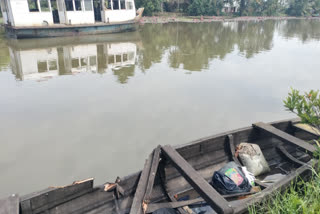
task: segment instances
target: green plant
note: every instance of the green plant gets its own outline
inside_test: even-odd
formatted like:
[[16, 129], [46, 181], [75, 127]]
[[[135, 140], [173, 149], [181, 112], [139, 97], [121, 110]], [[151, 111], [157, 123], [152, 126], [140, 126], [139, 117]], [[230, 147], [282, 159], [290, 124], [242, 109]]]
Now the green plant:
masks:
[[318, 171], [312, 168], [312, 175], [309, 181], [306, 181], [299, 179], [295, 182], [291, 184], [289, 188], [283, 192], [277, 192], [268, 199], [261, 204], [256, 204], [249, 207], [249, 214], [293, 214], [318, 214], [320, 210], [320, 184], [320, 179]]
[[312, 90], [309, 92], [301, 95], [299, 91], [295, 89], [291, 89], [291, 92], [290, 92], [288, 97], [284, 100], [284, 104], [287, 110], [294, 113], [300, 117], [302, 122], [302, 123], [306, 123], [311, 125], [315, 127], [316, 128], [320, 129], [320, 95], [319, 91], [316, 91]]

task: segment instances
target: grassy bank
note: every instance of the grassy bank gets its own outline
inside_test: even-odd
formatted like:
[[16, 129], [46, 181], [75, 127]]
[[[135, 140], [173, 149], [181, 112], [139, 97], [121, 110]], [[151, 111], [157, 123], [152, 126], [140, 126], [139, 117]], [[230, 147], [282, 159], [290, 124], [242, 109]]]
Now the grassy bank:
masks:
[[316, 214], [320, 213], [320, 173], [314, 171], [311, 180], [307, 182], [301, 181], [297, 182], [296, 184], [292, 184], [284, 193], [277, 193], [270, 199], [264, 202], [263, 204], [250, 207], [249, 212], [251, 214], [293, 214], [291, 213], [300, 214]]
[[4, 24], [3, 23], [3, 19], [4, 18], [0, 17], [0, 25]]
[[318, 17], [299, 17], [277, 16], [259, 16], [261, 17], [253, 16], [240, 17], [224, 16], [179, 16], [176, 14], [169, 14], [167, 13], [163, 15], [153, 16], [146, 16], [142, 17], [141, 22], [142, 23], [160, 23], [181, 22], [197, 23], [202, 22], [228, 22], [249, 21], [254, 21], [275, 20], [280, 20], [299, 19], [315, 19], [320, 20], [320, 18]]

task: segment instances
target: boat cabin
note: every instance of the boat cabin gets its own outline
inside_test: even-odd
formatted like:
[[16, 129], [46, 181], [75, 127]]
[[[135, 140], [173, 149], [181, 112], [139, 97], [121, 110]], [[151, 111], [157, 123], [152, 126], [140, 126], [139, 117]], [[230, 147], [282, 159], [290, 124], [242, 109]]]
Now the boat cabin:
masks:
[[31, 27], [52, 26], [61, 24], [64, 25], [88, 25], [97, 23], [112, 23], [123, 22], [133, 20], [136, 16], [136, 12], [134, 0], [0, 0], [3, 16], [4, 24], [8, 26], [19, 27]]

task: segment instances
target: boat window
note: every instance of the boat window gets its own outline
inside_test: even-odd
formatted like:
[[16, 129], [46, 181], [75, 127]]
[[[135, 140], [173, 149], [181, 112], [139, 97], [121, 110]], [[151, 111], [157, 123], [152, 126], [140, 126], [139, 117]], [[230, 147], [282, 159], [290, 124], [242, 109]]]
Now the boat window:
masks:
[[113, 10], [119, 10], [119, 5], [118, 0], [113, 0]]
[[58, 70], [57, 65], [57, 61], [56, 60], [52, 60], [48, 62], [49, 66], [49, 70], [51, 71], [52, 70]]
[[32, 12], [39, 12], [39, 9], [38, 5], [37, 0], [28, 0], [29, 11]]
[[82, 67], [83, 67], [87, 66], [88, 62], [88, 59], [86, 58], [81, 58], [80, 61]]
[[90, 56], [89, 59], [90, 65], [93, 66], [97, 64], [96, 61], [97, 61], [96, 56]]
[[92, 1], [90, 0], [84, 0], [85, 10], [88, 11], [92, 11]]
[[73, 0], [65, 0], [66, 10], [69, 11], [74, 11], [73, 2]]
[[79, 58], [72, 58], [72, 68], [79, 68], [80, 67]]
[[132, 10], [133, 8], [133, 3], [131, 2], [126, 2], [126, 6], [127, 4], [126, 9], [128, 10]]
[[105, 9], [111, 10], [112, 9], [111, 6], [111, 0], [105, 0]]
[[125, 0], [120, 0], [120, 3], [121, 9], [126, 9], [125, 4]]
[[82, 10], [81, 4], [81, 0], [74, 0], [75, 4], [75, 10], [80, 11]]
[[123, 62], [129, 61], [128, 60], [128, 54], [124, 53], [126, 54], [123, 54]]
[[117, 63], [121, 62], [121, 55], [116, 55], [116, 61]]
[[108, 55], [108, 64], [113, 64], [115, 60], [113, 55]]
[[48, 68], [47, 61], [38, 61], [37, 64], [38, 69], [38, 73], [43, 73], [48, 71]]
[[40, 0], [40, 4], [41, 12], [46, 12], [50, 11], [48, 0]]

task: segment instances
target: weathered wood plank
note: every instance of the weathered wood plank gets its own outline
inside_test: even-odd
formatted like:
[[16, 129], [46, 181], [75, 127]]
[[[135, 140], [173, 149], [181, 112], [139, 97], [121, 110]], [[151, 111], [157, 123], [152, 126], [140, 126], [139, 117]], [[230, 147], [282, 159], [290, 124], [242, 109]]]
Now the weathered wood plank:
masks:
[[154, 150], [153, 157], [151, 167], [149, 174], [149, 178], [148, 179], [146, 191], [143, 200], [144, 202], [148, 203], [149, 200], [150, 202], [153, 187], [159, 164], [160, 160], [160, 158], [161, 146], [159, 146]]
[[236, 147], [235, 149], [234, 139], [232, 134], [229, 134], [228, 137], [228, 141], [231, 154], [232, 158], [233, 161], [240, 166], [241, 166], [241, 164], [238, 159], [235, 155]]
[[278, 145], [277, 148], [287, 159], [293, 163], [299, 165], [297, 166], [302, 166], [306, 164], [306, 163], [303, 162], [292, 156], [282, 145]]
[[286, 133], [270, 125], [265, 123], [260, 122], [258, 123], [253, 124], [253, 128], [254, 127], [260, 130], [261, 130], [270, 134], [274, 137], [278, 139], [287, 143], [293, 144], [302, 148], [312, 153], [317, 150], [316, 149], [316, 148], [310, 144], [300, 139]]
[[146, 162], [143, 170], [141, 174], [137, 188], [134, 197], [132, 205], [130, 210], [130, 214], [136, 214], [143, 213], [142, 206], [143, 202], [150, 200], [155, 178], [159, 164], [160, 158], [161, 146], [158, 146], [150, 155]]
[[162, 147], [162, 151], [167, 158], [171, 160], [173, 164], [178, 170], [181, 174], [192, 186], [207, 203], [215, 210], [219, 213], [223, 213], [227, 214], [229, 213], [233, 213], [233, 210], [226, 200], [202, 177], [198, 174], [178, 152], [169, 145], [165, 145], [167, 146]]
[[293, 125], [296, 129], [301, 130], [310, 134], [316, 137], [320, 137], [320, 130], [318, 130], [318, 129], [307, 124], [297, 123], [299, 124], [293, 124]]
[[0, 200], [0, 214], [19, 214], [19, 196], [17, 195], [12, 195], [12, 196]]
[[153, 153], [155, 152], [152, 152], [152, 154], [150, 154], [148, 159], [146, 161], [143, 169], [140, 176], [139, 180], [134, 197], [131, 207], [130, 212], [130, 214], [142, 214], [142, 204], [143, 200], [146, 190], [148, 180], [148, 176], [150, 172], [151, 168]]
[[32, 213], [34, 214], [46, 211], [58, 205], [76, 198], [81, 196], [93, 190], [93, 178], [85, 180], [76, 182], [68, 186], [52, 188], [37, 193], [33, 193], [29, 195], [23, 197], [20, 202], [22, 213]]

